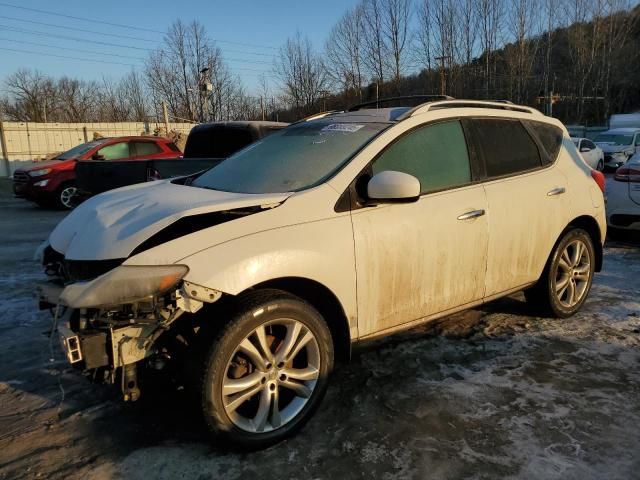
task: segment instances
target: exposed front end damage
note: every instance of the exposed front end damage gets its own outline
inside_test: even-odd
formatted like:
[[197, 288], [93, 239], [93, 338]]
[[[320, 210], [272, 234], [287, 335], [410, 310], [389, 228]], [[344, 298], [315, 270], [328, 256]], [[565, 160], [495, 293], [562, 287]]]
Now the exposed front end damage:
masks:
[[182, 265], [148, 266], [125, 266], [121, 261], [97, 262], [70, 262], [50, 247], [46, 247], [42, 255], [42, 260], [50, 280], [37, 285], [40, 309], [51, 309], [54, 316], [52, 334], [59, 336], [62, 348], [70, 364], [81, 371], [93, 381], [103, 383], [120, 383], [125, 400], [136, 401], [140, 395], [137, 377], [138, 366], [143, 362], [160, 369], [172, 354], [160, 339], [184, 313], [196, 313], [207, 303], [216, 302], [222, 296], [220, 292], [183, 280], [189, 269]]

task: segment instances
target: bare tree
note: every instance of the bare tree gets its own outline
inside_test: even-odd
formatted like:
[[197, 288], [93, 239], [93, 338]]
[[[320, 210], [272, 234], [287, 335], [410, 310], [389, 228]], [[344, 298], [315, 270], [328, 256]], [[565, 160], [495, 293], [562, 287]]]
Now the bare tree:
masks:
[[[431, 11], [433, 18], [433, 27], [434, 43], [441, 70], [441, 91], [447, 92], [445, 71], [452, 74], [457, 50], [457, 22], [455, 6], [453, 0], [435, 0]], [[449, 89], [450, 93], [453, 88], [450, 80]]]
[[385, 41], [383, 21], [383, 9], [382, 0], [363, 0], [364, 18], [365, 31], [364, 50], [365, 54], [364, 59], [365, 65], [373, 78], [381, 87], [385, 80], [387, 69], [387, 57], [388, 47]]
[[[632, 4], [631, 0], [605, 0], [603, 8], [605, 17], [602, 26], [603, 30], [602, 49], [600, 53], [600, 62], [599, 89], [604, 98], [604, 119], [608, 118], [611, 112], [611, 79], [613, 66], [620, 61], [620, 52], [624, 52], [632, 31], [640, 21], [640, 12], [636, 6], [635, 14], [629, 14]], [[637, 69], [637, 61], [640, 56], [637, 46], [627, 53], [634, 58], [625, 58], [620, 63], [632, 65]]]
[[5, 81], [6, 88], [13, 101], [6, 107], [5, 115], [9, 118], [20, 121], [42, 122], [47, 121], [47, 116], [52, 114], [56, 108], [57, 100], [57, 90], [54, 81], [43, 73], [36, 70], [21, 69], [13, 74], [9, 75]]
[[96, 82], [89, 82], [63, 77], [58, 80], [56, 85], [58, 102], [57, 119], [68, 122], [81, 122], [96, 119], [96, 106], [98, 95], [98, 86]]
[[538, 31], [538, 0], [511, 0], [508, 17], [508, 29], [514, 42], [506, 47], [505, 54], [510, 76], [510, 93], [509, 97], [518, 103], [526, 102], [528, 95], [527, 88], [539, 42]]
[[409, 0], [384, 0], [382, 4], [383, 9], [382, 22], [382, 29], [387, 47], [388, 45], [390, 69], [397, 89], [405, 66], [406, 54], [407, 47], [409, 40], [409, 17], [411, 9]]
[[489, 98], [491, 85], [492, 73], [492, 69], [495, 65], [493, 55], [494, 51], [497, 47], [498, 41], [498, 34], [501, 28], [502, 10], [502, 0], [477, 0], [476, 9], [479, 20], [480, 28], [480, 42], [484, 58], [484, 70], [485, 98]]
[[358, 99], [361, 99], [364, 73], [363, 52], [364, 30], [364, 7], [360, 4], [346, 12], [340, 20], [332, 29], [326, 42], [325, 49], [327, 72], [331, 80], [347, 93], [353, 91]]
[[417, 51], [415, 56], [418, 63], [430, 71], [433, 67], [434, 58], [433, 32], [432, 11], [432, 4], [431, 0], [420, 0], [417, 6], [417, 16], [418, 22], [416, 38], [417, 40], [416, 45]]
[[[596, 56], [603, 40], [602, 9], [603, 5], [602, 0], [572, 0], [566, 4], [566, 13], [569, 26], [567, 30], [567, 34], [571, 59], [573, 85], [575, 85], [573, 94], [578, 98], [575, 104], [575, 120], [582, 122], [584, 113], [585, 93], [589, 82], [594, 83], [592, 74], [596, 65]], [[587, 22], [589, 18], [593, 18], [591, 22]]]
[[[217, 92], [216, 104], [222, 104], [225, 100], [219, 96], [232, 89], [228, 83], [234, 81], [223, 61], [221, 51], [208, 36], [203, 25], [196, 21], [186, 25], [178, 19], [170, 28], [161, 47], [150, 55], [146, 67], [146, 78], [156, 103], [163, 101], [167, 102], [172, 117], [180, 119], [193, 119], [198, 118], [206, 120], [204, 107]], [[199, 88], [202, 81], [202, 73], [203, 69], [208, 69], [207, 73], [208, 79], [219, 89], [210, 96], [203, 94]]]
[[144, 83], [144, 80], [141, 75], [134, 71], [132, 71], [120, 80], [119, 85], [119, 89], [127, 106], [128, 114], [128, 119], [132, 121], [146, 121], [150, 112], [149, 96]]
[[301, 33], [297, 32], [293, 38], [289, 38], [279, 52], [275, 65], [275, 74], [281, 79], [285, 86], [284, 90], [289, 102], [295, 109], [298, 114], [309, 113], [315, 108], [317, 102], [322, 96], [327, 84], [327, 75], [321, 59], [313, 50], [310, 40], [306, 37], [302, 37]]

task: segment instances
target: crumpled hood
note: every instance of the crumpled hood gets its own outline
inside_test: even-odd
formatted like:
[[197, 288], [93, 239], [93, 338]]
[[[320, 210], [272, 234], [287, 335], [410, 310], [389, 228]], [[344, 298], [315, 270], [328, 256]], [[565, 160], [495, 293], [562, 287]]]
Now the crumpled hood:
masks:
[[225, 210], [280, 203], [291, 194], [248, 194], [225, 192], [174, 184], [167, 180], [141, 184], [110, 191], [91, 198], [79, 206], [60, 222], [49, 237], [49, 242], [53, 249], [65, 255], [68, 260], [100, 260], [126, 258], [139, 245], [153, 235], [182, 217]]

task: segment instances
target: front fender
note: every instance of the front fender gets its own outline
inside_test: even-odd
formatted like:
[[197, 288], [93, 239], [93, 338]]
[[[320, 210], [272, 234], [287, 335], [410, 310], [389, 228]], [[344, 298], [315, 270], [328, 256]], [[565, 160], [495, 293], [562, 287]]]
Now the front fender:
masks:
[[198, 252], [179, 261], [189, 266], [190, 270], [185, 280], [229, 294], [236, 295], [253, 286], [271, 280], [286, 277], [298, 277], [316, 281], [332, 291], [341, 304], [353, 330], [357, 317], [355, 261], [352, 228], [349, 214], [328, 219], [273, 229], [235, 239]]

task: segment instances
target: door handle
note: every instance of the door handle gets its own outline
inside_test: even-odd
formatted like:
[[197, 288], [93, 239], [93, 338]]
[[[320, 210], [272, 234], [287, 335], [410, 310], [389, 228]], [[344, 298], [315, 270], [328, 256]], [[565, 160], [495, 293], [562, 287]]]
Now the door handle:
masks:
[[476, 218], [484, 215], [485, 214], [485, 210], [483, 209], [479, 209], [481, 210], [475, 210], [464, 213], [457, 217], [458, 220], [466, 220]]
[[562, 194], [566, 192], [566, 189], [563, 187], [557, 187], [547, 192], [547, 196], [553, 196]]

